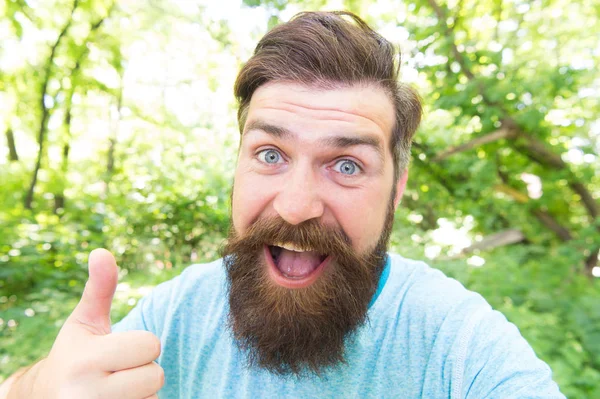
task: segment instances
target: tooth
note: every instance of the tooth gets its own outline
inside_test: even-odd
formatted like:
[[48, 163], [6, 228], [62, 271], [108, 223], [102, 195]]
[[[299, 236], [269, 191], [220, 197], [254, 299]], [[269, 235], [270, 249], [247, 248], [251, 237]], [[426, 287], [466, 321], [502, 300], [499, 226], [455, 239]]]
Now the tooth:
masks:
[[308, 249], [304, 249], [295, 245], [291, 243], [277, 243], [275, 245], [288, 250], [298, 252], [305, 252], [310, 250]]

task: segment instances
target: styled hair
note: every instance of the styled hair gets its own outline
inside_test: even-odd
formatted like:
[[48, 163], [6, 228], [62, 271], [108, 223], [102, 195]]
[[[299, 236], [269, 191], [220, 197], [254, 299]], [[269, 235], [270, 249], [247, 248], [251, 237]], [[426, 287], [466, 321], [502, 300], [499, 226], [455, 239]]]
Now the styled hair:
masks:
[[271, 30], [259, 41], [252, 56], [239, 72], [234, 87], [234, 93], [239, 103], [238, 114], [239, 130], [243, 132], [252, 95], [259, 86], [271, 81], [286, 81], [324, 89], [353, 86], [378, 85], [386, 91], [394, 105], [396, 116], [390, 143], [394, 166], [394, 184], [408, 165], [412, 138], [421, 120], [422, 110], [420, 98], [414, 90], [398, 81], [400, 66], [400, 54], [394, 45], [373, 30], [359, 17], [349, 12], [339, 11], [335, 12], [303, 12], [296, 15], [288, 22], [277, 26]]

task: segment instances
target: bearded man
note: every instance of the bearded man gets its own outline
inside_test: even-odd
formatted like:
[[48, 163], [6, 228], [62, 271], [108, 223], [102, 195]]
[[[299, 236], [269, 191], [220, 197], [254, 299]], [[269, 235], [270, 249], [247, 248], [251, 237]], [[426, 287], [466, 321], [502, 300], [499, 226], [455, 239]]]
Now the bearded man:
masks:
[[532, 398], [562, 398], [548, 366], [539, 360], [515, 327], [477, 295], [424, 264], [386, 252], [394, 215], [406, 185], [411, 141], [422, 115], [418, 95], [398, 81], [399, 62], [393, 46], [351, 13], [302, 13], [266, 34], [237, 78], [234, 92], [239, 101], [240, 148], [232, 195], [232, 227], [222, 258], [210, 264], [189, 266], [180, 276], [159, 286], [111, 331], [108, 315], [116, 281], [116, 265], [108, 251], [94, 251], [90, 256], [90, 278], [81, 301], [61, 331], [49, 356], [15, 381], [12, 397], [153, 398], [159, 389], [161, 398], [267, 397]]

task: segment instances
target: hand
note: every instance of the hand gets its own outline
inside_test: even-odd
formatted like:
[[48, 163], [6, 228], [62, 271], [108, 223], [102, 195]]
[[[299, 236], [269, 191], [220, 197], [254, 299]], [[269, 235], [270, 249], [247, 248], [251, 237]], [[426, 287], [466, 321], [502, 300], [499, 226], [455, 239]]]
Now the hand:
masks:
[[164, 371], [154, 361], [160, 354], [160, 340], [148, 331], [133, 331], [117, 333], [111, 333], [110, 322], [110, 309], [117, 283], [117, 269], [115, 259], [108, 250], [98, 249], [91, 252], [89, 258], [89, 278], [80, 301], [61, 329], [48, 357], [39, 364], [32, 388], [32, 398], [81, 399], [91, 398], [98, 399], [108, 398], [131, 399], [157, 398], [156, 394], [164, 383]]

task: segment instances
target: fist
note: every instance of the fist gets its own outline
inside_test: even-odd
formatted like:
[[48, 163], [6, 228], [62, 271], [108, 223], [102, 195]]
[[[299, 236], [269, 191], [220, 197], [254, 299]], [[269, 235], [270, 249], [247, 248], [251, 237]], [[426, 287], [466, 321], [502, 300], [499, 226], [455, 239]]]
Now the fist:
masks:
[[153, 361], [159, 356], [161, 350], [159, 338], [147, 331], [131, 331], [111, 334], [110, 309], [117, 283], [117, 267], [114, 257], [107, 250], [99, 249], [91, 252], [89, 259], [89, 277], [80, 301], [59, 332], [49, 356], [39, 364], [39, 369], [32, 392], [32, 398], [88, 399], [86, 398], [101, 399], [107, 398], [136, 399], [157, 398], [156, 394], [164, 384], [164, 373], [161, 367]]

